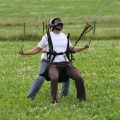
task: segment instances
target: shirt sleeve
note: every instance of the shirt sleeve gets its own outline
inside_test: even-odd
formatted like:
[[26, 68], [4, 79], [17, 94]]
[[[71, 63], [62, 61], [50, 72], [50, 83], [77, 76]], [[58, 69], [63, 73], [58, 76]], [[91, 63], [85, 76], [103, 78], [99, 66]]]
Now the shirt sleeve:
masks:
[[47, 36], [48, 35], [44, 35], [39, 43], [38, 42], [38, 47], [43, 48], [44, 48], [48, 45]]

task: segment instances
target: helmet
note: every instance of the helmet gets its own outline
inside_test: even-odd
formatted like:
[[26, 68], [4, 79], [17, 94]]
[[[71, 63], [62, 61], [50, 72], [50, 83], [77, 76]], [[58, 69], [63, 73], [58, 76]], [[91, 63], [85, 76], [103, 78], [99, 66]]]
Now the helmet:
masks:
[[59, 31], [63, 29], [60, 29], [56, 28], [56, 26], [61, 26], [63, 28], [63, 24], [60, 18], [56, 17], [54, 19], [53, 17], [50, 21], [49, 25], [51, 30], [53, 31], [55, 29], [59, 30]]

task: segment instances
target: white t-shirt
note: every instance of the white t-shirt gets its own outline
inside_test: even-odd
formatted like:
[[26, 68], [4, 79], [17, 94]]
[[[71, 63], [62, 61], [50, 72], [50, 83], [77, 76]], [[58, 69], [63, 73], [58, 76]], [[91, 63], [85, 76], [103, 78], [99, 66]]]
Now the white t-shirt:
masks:
[[[62, 32], [59, 34], [55, 34], [54, 32], [50, 32], [51, 39], [53, 44], [53, 50], [57, 52], [57, 53], [61, 52], [65, 52], [67, 47], [68, 39], [67, 41], [67, 36], [63, 33]], [[47, 52], [48, 50], [49, 52], [49, 47], [47, 37], [47, 35], [46, 35], [44, 36], [43, 36], [41, 40], [38, 44], [39, 47], [41, 48], [45, 48]], [[60, 62], [67, 61], [65, 60], [69, 61], [68, 60], [66, 56], [66, 60], [65, 59], [64, 55], [57, 55], [54, 60], [53, 62]], [[45, 53], [41, 55], [43, 56], [42, 57], [46, 59], [47, 57], [46, 58], [46, 53]], [[69, 46], [71, 46], [71, 42], [69, 42]]]
[[41, 60], [44, 59], [48, 60], [47, 59], [47, 54], [46, 53], [42, 53], [41, 56]]

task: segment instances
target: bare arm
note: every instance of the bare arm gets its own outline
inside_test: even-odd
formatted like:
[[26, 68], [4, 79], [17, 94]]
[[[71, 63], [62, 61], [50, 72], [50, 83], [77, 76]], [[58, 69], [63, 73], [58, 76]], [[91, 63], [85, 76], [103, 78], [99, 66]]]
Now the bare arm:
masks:
[[34, 55], [38, 53], [43, 49], [37, 46], [36, 47], [31, 50], [30, 50], [26, 52], [25, 52], [21, 49], [19, 52], [19, 54], [24, 55]]
[[70, 50], [74, 49], [73, 50], [74, 52], [78, 52], [86, 49], [89, 48], [89, 44], [86, 44], [82, 47], [76, 47], [73, 49], [73, 47], [70, 47]]
[[44, 49], [46, 48], [42, 49], [41, 53], [42, 51], [42, 53], [46, 53], [46, 49]]

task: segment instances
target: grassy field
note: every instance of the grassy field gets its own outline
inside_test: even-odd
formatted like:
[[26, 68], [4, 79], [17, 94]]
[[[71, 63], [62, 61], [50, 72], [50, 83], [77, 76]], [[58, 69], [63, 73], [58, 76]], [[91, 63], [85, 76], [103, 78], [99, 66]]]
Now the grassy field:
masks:
[[[0, 120], [62, 120], [60, 119], [67, 120], [120, 120], [120, 54], [120, 39], [120, 1], [118, 0], [51, 0], [47, 0], [49, 1], [41, 0], [37, 1], [37, 0], [32, 1], [28, 0], [0, 0], [0, 66], [0, 78]], [[68, 97], [63, 98], [59, 98], [59, 104], [50, 105], [51, 100], [50, 93], [50, 82], [45, 81], [35, 100], [30, 100], [26, 99], [26, 96], [32, 83], [37, 76], [39, 68], [40, 60], [40, 54], [33, 56], [19, 56], [18, 51], [24, 43], [24, 49], [25, 51], [32, 48], [37, 45], [43, 34], [41, 30], [42, 30], [42, 20], [46, 18], [51, 18], [55, 16], [62, 18], [64, 23], [64, 27], [63, 31], [71, 34], [71, 40], [76, 40], [84, 28], [87, 21], [96, 21], [96, 28], [95, 35], [93, 35], [93, 30], [89, 33], [79, 42], [78, 46], [80, 46], [92, 39], [92, 41], [89, 49], [85, 51], [75, 54], [75, 60], [73, 63], [81, 72], [85, 81], [85, 85], [87, 94], [87, 102], [78, 102], [76, 98], [76, 91], [73, 79], [71, 81], [70, 88]], [[24, 36], [23, 24], [26, 23], [26, 31]], [[39, 25], [40, 31], [35, 27]], [[61, 84], [59, 84], [59, 91], [61, 87]], [[73, 43], [76, 41], [72, 41]]]
[[[62, 18], [63, 21], [65, 25], [63, 31], [66, 33], [70, 32], [71, 34], [71, 38], [74, 39], [82, 32], [87, 21], [91, 21], [89, 22], [95, 21], [96, 23], [96, 34], [95, 39], [111, 39], [116, 38], [117, 40], [120, 36], [120, 13], [119, 0], [83, 0], [75, 0], [77, 1], [71, 0], [54, 0], [56, 1], [50, 0], [49, 1], [41, 0], [37, 1], [37, 0], [32, 1], [28, 0], [12, 0], [12, 2], [9, 0], [0, 0], [0, 30], [0, 40], [13, 40], [20, 39], [18, 40], [24, 39], [23, 35], [24, 35], [24, 28], [23, 24], [26, 23], [26, 30], [25, 35], [26, 33], [26, 37], [25, 39], [30, 40], [28, 39], [35, 40], [39, 40], [39, 38], [43, 35], [41, 29], [42, 31], [42, 20], [46, 18], [51, 18], [56, 16]], [[93, 39], [93, 33], [87, 35], [87, 37], [89, 37]], [[39, 25], [40, 30], [39, 30], [35, 27]]]
[[[0, 55], [1, 63], [0, 61], [1, 66], [0, 73], [1, 78], [0, 85], [1, 92], [0, 93], [0, 116], [1, 120], [57, 120], [62, 120], [60, 119], [69, 120], [119, 120], [120, 118], [119, 114], [120, 110], [120, 64], [119, 66], [120, 60], [120, 47], [119, 40], [100, 40], [98, 41], [92, 41], [89, 49], [85, 51], [79, 53], [75, 55], [75, 61], [72, 63], [81, 71], [85, 81], [85, 85], [87, 94], [87, 101], [82, 103], [77, 101], [76, 96], [76, 91], [74, 81], [71, 80], [70, 88], [68, 97], [62, 98], [59, 99], [59, 103], [54, 105], [50, 104], [51, 100], [50, 93], [50, 82], [45, 81], [35, 100], [26, 100], [26, 96], [30, 87], [34, 80], [37, 76], [39, 67], [40, 54], [33, 56], [19, 56], [18, 52], [22, 44], [25, 44], [24, 51], [33, 48], [39, 42], [32, 42], [28, 41], [20, 42], [15, 41], [13, 42], [8, 41], [6, 42], [0, 42]], [[81, 46], [89, 41], [82, 41], [78, 44]], [[59, 84], [59, 89], [61, 88], [61, 84]]]

